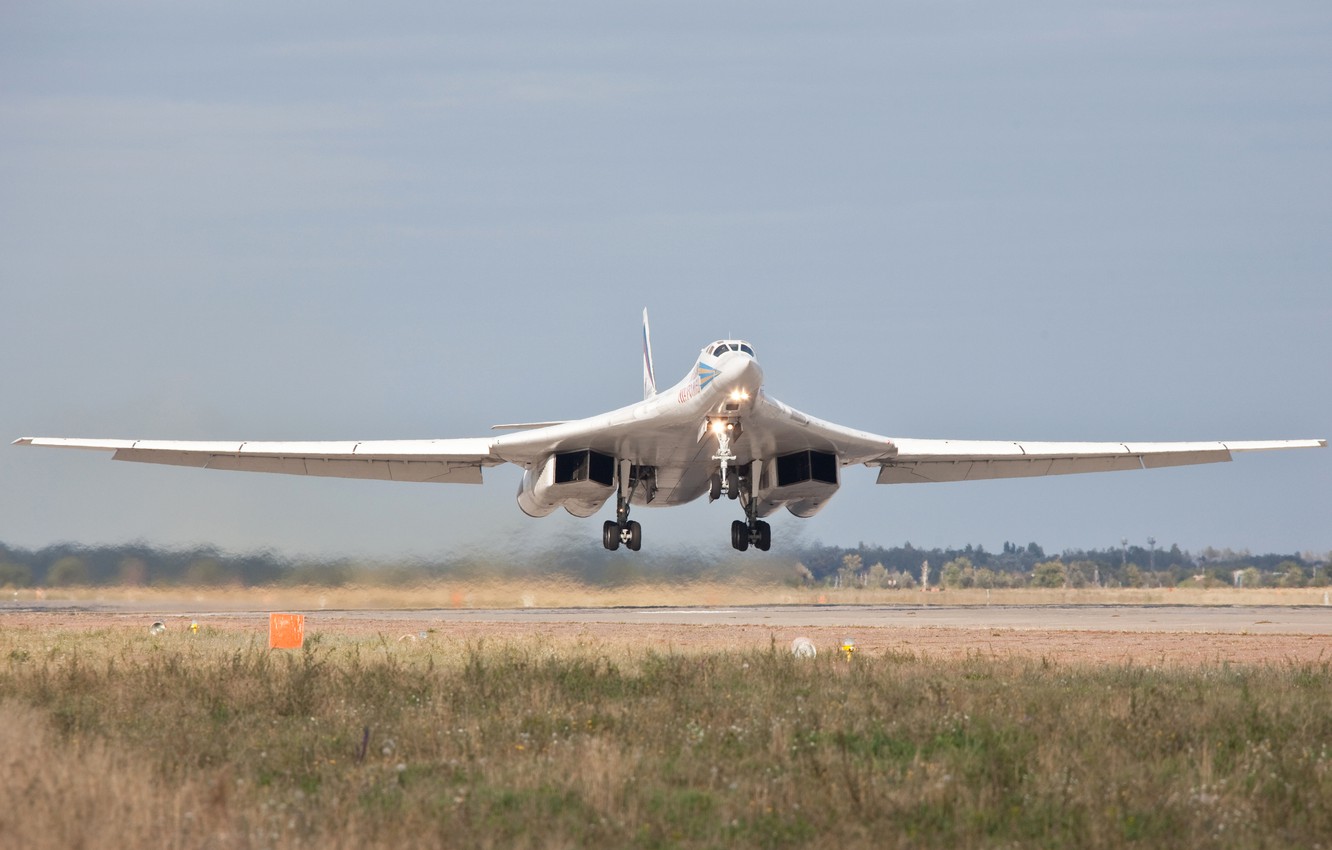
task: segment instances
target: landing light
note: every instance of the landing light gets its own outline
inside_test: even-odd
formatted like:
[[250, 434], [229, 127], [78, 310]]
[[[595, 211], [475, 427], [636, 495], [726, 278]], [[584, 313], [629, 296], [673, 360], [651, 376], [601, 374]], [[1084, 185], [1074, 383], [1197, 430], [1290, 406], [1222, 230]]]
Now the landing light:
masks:
[[729, 394], [732, 401], [741, 401], [748, 400], [750, 397], [748, 391], [742, 388], [736, 388]]

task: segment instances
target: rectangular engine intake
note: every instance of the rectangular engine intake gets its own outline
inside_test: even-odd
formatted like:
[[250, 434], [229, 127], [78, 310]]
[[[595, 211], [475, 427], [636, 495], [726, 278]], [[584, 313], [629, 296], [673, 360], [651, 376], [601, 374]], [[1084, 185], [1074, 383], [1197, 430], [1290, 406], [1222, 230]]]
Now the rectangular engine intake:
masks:
[[815, 481], [834, 485], [838, 485], [838, 463], [836, 454], [806, 450], [778, 457], [776, 461], [778, 487], [785, 487], [809, 481]]
[[590, 481], [609, 487], [614, 485], [615, 461], [613, 457], [591, 450], [557, 453], [555, 457], [554, 481], [556, 485], [574, 482]]

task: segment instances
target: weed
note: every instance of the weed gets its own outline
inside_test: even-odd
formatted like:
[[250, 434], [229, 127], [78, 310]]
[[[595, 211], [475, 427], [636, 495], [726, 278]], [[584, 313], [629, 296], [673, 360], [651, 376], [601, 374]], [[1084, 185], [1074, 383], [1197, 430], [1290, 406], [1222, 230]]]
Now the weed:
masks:
[[[639, 847], [910, 846], [923, 847], [1312, 846], [1332, 832], [1332, 696], [1328, 663], [1162, 670], [1130, 666], [1090, 668], [978, 655], [948, 662], [897, 654], [797, 659], [778, 649], [686, 654], [637, 647], [542, 641], [401, 644], [328, 635], [299, 652], [275, 653], [244, 637], [207, 630], [181, 644], [111, 630], [46, 642], [40, 635], [4, 634], [0, 646], [11, 662], [0, 668], [0, 829], [34, 848], [148, 841], [169, 835], [177, 846], [389, 847], [402, 845]], [[93, 815], [67, 819], [69, 804]]]

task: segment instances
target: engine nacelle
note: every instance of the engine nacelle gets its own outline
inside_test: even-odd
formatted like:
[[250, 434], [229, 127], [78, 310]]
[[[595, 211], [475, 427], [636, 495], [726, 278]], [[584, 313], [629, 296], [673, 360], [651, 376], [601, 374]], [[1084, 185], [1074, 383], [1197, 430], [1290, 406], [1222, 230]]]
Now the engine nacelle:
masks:
[[576, 517], [588, 517], [596, 513], [615, 490], [615, 458], [592, 450], [580, 450], [555, 454], [525, 471], [517, 496], [519, 507], [530, 517], [544, 517], [561, 506]]
[[776, 458], [763, 464], [756, 485], [760, 516], [766, 516], [783, 506], [793, 515], [803, 518], [811, 517], [823, 508], [839, 487], [839, 461], [835, 454], [813, 450], [804, 450]]

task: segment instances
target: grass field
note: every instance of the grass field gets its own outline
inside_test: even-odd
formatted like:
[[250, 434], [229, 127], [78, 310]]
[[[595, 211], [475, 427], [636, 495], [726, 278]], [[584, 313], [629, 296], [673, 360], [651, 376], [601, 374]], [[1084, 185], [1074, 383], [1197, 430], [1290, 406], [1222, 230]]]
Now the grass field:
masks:
[[1075, 666], [988, 657], [941, 662], [897, 652], [796, 660], [785, 650], [665, 652], [635, 644], [568, 641], [468, 642], [437, 636], [416, 643], [314, 633], [301, 651], [273, 652], [244, 634], [210, 630], [150, 637], [136, 627], [83, 632], [8, 628], [0, 633], [0, 837], [13, 847], [781, 847], [1318, 847], [1332, 836], [1332, 695], [1329, 664], [1156, 669], [1130, 666]]

